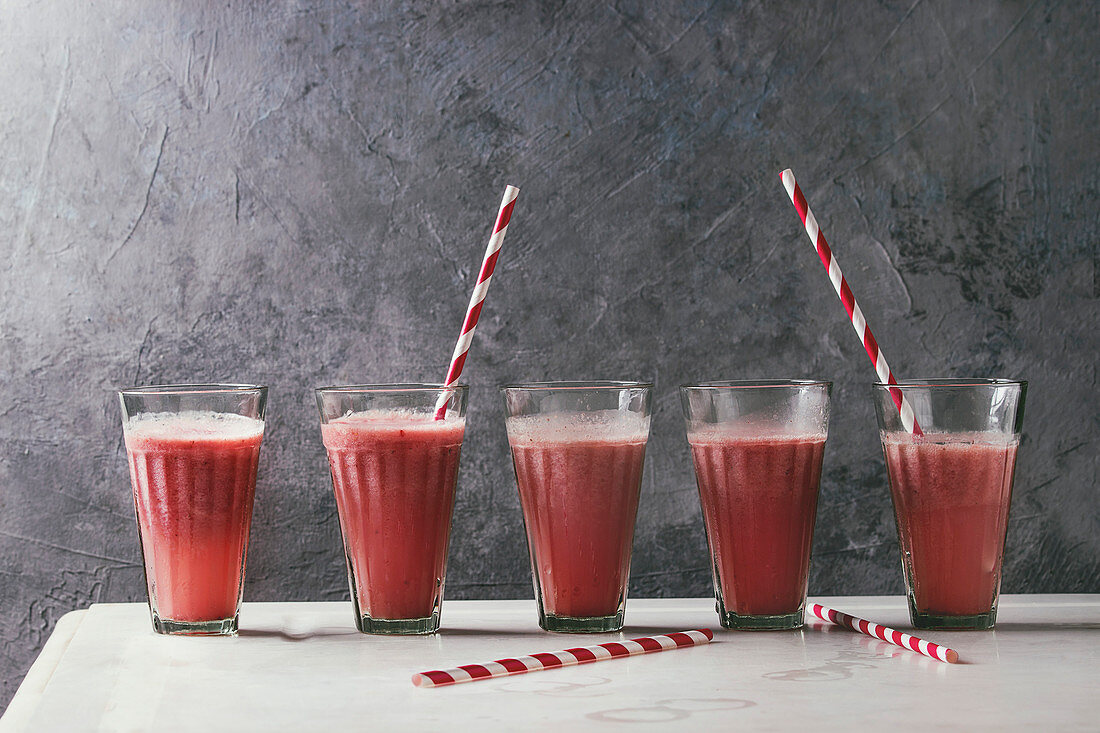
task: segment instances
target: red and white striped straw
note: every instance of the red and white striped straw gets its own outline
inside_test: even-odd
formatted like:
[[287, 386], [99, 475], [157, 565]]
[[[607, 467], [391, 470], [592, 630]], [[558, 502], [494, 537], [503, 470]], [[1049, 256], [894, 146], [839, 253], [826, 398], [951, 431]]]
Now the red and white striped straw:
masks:
[[423, 672], [413, 675], [412, 682], [417, 687], [438, 687], [473, 681], [596, 662], [605, 660], [703, 645], [713, 640], [713, 632], [708, 629], [699, 629], [596, 645], [573, 648], [551, 653], [538, 653], [523, 657], [502, 659], [484, 664], [472, 664], [449, 669]]
[[[476, 284], [472, 293], [460, 335], [456, 344], [445, 380], [444, 389], [453, 386], [461, 375], [474, 333], [505, 236], [519, 190], [515, 186], [507, 185], [486, 250]], [[435, 418], [440, 421], [445, 417], [447, 393], [443, 392], [437, 404]]]
[[879, 639], [916, 652], [939, 661], [953, 664], [959, 661], [958, 653], [953, 650], [869, 621], [852, 616], [816, 603], [811, 603], [807, 610], [818, 618]]
[[[849, 316], [851, 323], [873, 364], [880, 382], [896, 385], [897, 381], [889, 367], [845, 278], [797, 182], [790, 168], [780, 173], [783, 184], [795, 207], [826, 271]], [[900, 413], [903, 425], [907, 431], [916, 435], [922, 434], [913, 410], [901, 389], [890, 387], [891, 396]]]

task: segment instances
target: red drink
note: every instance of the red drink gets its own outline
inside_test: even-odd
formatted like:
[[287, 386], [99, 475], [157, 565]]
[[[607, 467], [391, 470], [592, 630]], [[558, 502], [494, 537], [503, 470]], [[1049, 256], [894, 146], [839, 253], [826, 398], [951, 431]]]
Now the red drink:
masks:
[[[322, 424], [322, 438], [328, 454], [360, 630], [414, 632], [435, 631], [443, 591], [448, 541], [465, 420], [435, 421], [431, 414], [394, 410], [371, 410], [337, 418]], [[385, 629], [385, 621], [432, 620], [424, 623]]]
[[1018, 440], [1015, 436], [990, 433], [929, 433], [919, 437], [904, 433], [884, 433], [883, 441], [905, 571], [910, 584], [916, 624], [924, 614], [935, 617], [965, 617], [991, 614], [998, 592]]
[[258, 456], [264, 428], [263, 421], [234, 414], [192, 411], [176, 413], [145, 413], [129, 418], [124, 430], [149, 594], [155, 622], [213, 622], [235, 619], [240, 601], [253, 504]]
[[[729, 617], [774, 617], [800, 614], [805, 598], [825, 435], [770, 436], [750, 433], [744, 428], [728, 426], [704, 426], [689, 433], [703, 514], [724, 621]], [[736, 625], [753, 625], [747, 621]]]
[[578, 619], [620, 616], [625, 601], [633, 536], [648, 430], [648, 418], [637, 414], [610, 410], [590, 413], [561, 413], [508, 418], [508, 431], [540, 603], [544, 616]]

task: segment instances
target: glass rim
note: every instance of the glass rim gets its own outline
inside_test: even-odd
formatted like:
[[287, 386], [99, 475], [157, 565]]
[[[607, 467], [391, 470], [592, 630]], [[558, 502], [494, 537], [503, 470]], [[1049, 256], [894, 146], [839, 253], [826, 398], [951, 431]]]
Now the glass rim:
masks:
[[199, 383], [195, 384], [179, 384], [136, 386], [118, 390], [119, 395], [164, 395], [175, 394], [179, 395], [192, 394], [198, 395], [209, 394], [244, 394], [265, 391], [269, 388], [265, 385], [224, 383]]
[[609, 390], [634, 389], [638, 388], [651, 389], [655, 386], [653, 382], [604, 380], [593, 380], [589, 381], [552, 381], [540, 382], [512, 383], [498, 386], [499, 391], [523, 390], [532, 391], [600, 390]]
[[469, 389], [468, 385], [461, 383], [448, 386], [441, 383], [382, 383], [380, 384], [345, 385], [328, 386], [313, 388], [317, 394], [354, 394], [377, 393], [407, 393], [452, 391], [465, 392]]
[[769, 388], [797, 387], [818, 386], [830, 388], [833, 383], [828, 380], [800, 379], [787, 380], [723, 380], [680, 385], [679, 389], [683, 391], [694, 390], [703, 390]]
[[918, 378], [914, 379], [897, 380], [895, 384], [877, 381], [872, 383], [872, 389], [888, 389], [892, 387], [949, 389], [955, 388], [990, 387], [1008, 387], [1017, 386], [1026, 388], [1027, 380], [1019, 380], [996, 378]]

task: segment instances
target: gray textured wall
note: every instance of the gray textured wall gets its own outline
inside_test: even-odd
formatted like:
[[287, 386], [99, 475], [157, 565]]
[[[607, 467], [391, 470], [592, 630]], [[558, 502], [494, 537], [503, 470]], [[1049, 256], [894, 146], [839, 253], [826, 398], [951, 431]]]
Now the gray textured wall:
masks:
[[898, 593], [899, 561], [867, 384], [873, 375], [779, 184], [779, 168], [794, 167], [895, 367], [902, 375], [1017, 376], [1032, 380], [1003, 588], [1007, 592], [1100, 591], [1096, 489], [1098, 304], [1096, 5], [1091, 3], [898, 1], [849, 3], [664, 3], [660, 12], [629, 2], [272, 3], [9, 2], [0, 9], [0, 470], [0, 705], [5, 704], [60, 614], [97, 601], [143, 600], [144, 591], [113, 388], [139, 383], [242, 379], [271, 385], [271, 418], [263, 452], [246, 593], [251, 600], [346, 598], [334, 505], [309, 389], [323, 383], [436, 380], [443, 374], [504, 182], [523, 189], [467, 372], [472, 404], [454, 525], [448, 598], [521, 597], [532, 593], [496, 385], [510, 379], [655, 377], [659, 395], [637, 532], [632, 592], [638, 596], [709, 594], [705, 544], [676, 395], [677, 384], [692, 379], [814, 376], [837, 382], [810, 590], [819, 593]]

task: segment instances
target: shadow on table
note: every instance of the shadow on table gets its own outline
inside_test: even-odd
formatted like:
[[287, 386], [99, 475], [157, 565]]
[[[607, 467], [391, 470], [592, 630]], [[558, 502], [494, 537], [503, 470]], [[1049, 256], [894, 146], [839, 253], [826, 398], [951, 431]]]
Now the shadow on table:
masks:
[[549, 639], [556, 638], [579, 636], [587, 635], [559, 634], [547, 632], [536, 626], [529, 629], [521, 629], [495, 630], [491, 628], [472, 629], [443, 626], [437, 633], [441, 637], [458, 636], [486, 636], [490, 635], [496, 637], [522, 637], [541, 636]]
[[277, 638], [289, 641], [299, 642], [315, 638], [358, 635], [358, 631], [353, 628], [326, 627], [300, 632], [289, 631], [284, 629], [241, 629], [237, 632], [240, 638]]
[[1054, 631], [1077, 630], [1100, 630], [1100, 622], [1060, 622], [1028, 623], [1006, 622], [998, 621], [995, 626], [995, 630], [1000, 631]]
[[[520, 629], [465, 628], [444, 626], [436, 634], [440, 637], [473, 637], [484, 636], [525, 638], [538, 637], [551, 642], [557, 642], [561, 648], [572, 647], [660, 634], [665, 634], [686, 630], [678, 627], [653, 627], [631, 626], [626, 627], [620, 632], [614, 632], [587, 634], [583, 633], [562, 633], [548, 632], [540, 628]], [[298, 642], [315, 638], [345, 636], [373, 636], [360, 634], [355, 628], [327, 627], [298, 632], [281, 629], [271, 629], [241, 628], [237, 635], [242, 638], [277, 638]], [[375, 635], [381, 637], [407, 638], [421, 635], [383, 635]]]
[[[562, 644], [562, 648], [617, 641], [645, 636], [661, 635], [688, 630], [688, 627], [628, 626], [618, 632], [586, 633], [572, 633], [548, 632], [536, 626], [526, 629], [495, 630], [490, 628], [471, 629], [444, 626], [438, 632], [440, 636], [480, 636], [491, 635], [495, 636], [540, 637], [551, 641], [558, 640]], [[589, 638], [593, 641], [584, 641]]]

